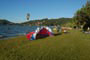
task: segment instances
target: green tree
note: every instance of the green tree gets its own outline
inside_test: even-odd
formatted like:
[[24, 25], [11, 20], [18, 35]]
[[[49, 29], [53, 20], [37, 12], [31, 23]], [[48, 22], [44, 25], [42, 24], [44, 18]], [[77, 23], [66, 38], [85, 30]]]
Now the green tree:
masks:
[[87, 1], [86, 5], [82, 7], [82, 8], [77, 11], [74, 17], [75, 22], [77, 25], [78, 26], [83, 25], [83, 29], [86, 31], [89, 26], [90, 28], [90, 1]]

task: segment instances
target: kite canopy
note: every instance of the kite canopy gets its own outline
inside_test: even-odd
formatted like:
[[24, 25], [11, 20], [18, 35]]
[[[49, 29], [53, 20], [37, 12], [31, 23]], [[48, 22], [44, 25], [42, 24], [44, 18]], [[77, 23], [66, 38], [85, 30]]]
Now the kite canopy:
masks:
[[33, 40], [43, 38], [50, 36], [53, 36], [52, 30], [48, 27], [40, 27], [42, 28], [38, 28], [34, 31], [36, 32], [31, 32], [26, 35], [28, 40]]
[[26, 35], [28, 40], [34, 40], [34, 36], [32, 35], [36, 32], [30, 32]]

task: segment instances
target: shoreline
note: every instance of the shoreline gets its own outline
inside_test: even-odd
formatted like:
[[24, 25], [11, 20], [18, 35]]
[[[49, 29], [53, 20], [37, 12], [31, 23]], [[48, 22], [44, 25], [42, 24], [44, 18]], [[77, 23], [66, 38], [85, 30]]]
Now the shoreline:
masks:
[[19, 37], [21, 36], [25, 36], [26, 35], [22, 35], [18, 36], [8, 37], [0, 38], [0, 40], [6, 40]]

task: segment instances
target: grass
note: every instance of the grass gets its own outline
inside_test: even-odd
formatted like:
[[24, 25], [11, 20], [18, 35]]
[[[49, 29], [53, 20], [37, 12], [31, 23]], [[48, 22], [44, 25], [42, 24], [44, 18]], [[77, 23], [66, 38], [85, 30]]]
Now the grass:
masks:
[[42, 39], [31, 41], [27, 40], [25, 36], [21, 36], [16, 38], [12, 38], [8, 40], [0, 40], [0, 60], [90, 60], [90, 35], [88, 34], [84, 34], [81, 32], [76, 30], [72, 30], [72, 31], [69, 32], [71, 33], [59, 35], [58, 36], [50, 37]]

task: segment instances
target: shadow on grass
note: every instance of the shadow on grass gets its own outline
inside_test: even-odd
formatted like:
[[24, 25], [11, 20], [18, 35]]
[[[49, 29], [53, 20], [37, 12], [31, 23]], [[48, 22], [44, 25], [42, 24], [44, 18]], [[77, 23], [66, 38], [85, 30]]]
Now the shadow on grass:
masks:
[[[41, 39], [45, 39], [43, 38], [51, 37], [47, 35], [48, 36], [40, 36], [36, 38], [36, 40]], [[61, 33], [56, 33], [52, 35], [52, 37], [55, 36], [61, 35]]]
[[57, 36], [63, 34], [61, 33], [58, 33], [54, 34], [54, 36]]

